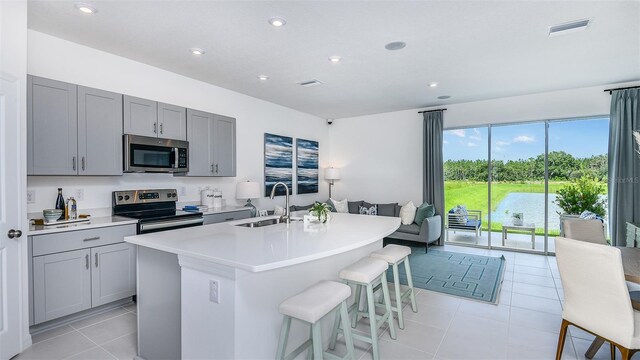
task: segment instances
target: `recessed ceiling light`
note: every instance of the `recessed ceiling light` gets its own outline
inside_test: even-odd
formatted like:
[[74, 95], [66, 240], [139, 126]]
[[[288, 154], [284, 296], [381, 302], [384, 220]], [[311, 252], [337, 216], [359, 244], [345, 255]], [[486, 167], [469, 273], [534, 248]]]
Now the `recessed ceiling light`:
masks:
[[406, 45], [407, 44], [401, 41], [397, 41], [395, 42], [391, 42], [385, 45], [385, 48], [388, 50], [398, 50], [403, 49]]
[[441, 95], [443, 96], [439, 96], [436, 98], [444, 100], [447, 99], [451, 98], [451, 96], [447, 95]]
[[259, 75], [258, 78], [259, 80], [264, 81], [269, 80], [269, 76], [263, 75]]
[[438, 83], [436, 82], [431, 82], [430, 84], [429, 82], [429, 87], [434, 88], [438, 86]]
[[190, 51], [193, 55], [201, 55], [205, 54], [205, 51], [203, 49], [199, 48], [191, 48]]
[[279, 17], [276, 17], [269, 19], [269, 22], [272, 26], [277, 27], [281, 27], [285, 25], [287, 23], [285, 19]]
[[86, 14], [93, 14], [98, 12], [98, 10], [94, 7], [88, 4], [80, 2], [75, 2], [74, 5], [78, 10]]
[[341, 57], [339, 56], [331, 56], [330, 58], [329, 56], [329, 61], [331, 61], [333, 63], [337, 63], [341, 61]]
[[591, 21], [590, 19], [581, 19], [583, 20], [578, 20], [549, 27], [549, 37], [557, 36], [579, 31], [583, 31], [590, 25]]

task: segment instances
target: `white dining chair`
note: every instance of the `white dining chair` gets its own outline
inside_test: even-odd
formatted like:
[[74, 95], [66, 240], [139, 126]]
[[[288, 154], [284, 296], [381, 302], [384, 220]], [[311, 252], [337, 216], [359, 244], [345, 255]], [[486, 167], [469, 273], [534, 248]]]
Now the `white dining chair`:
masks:
[[605, 245], [607, 245], [603, 222], [599, 220], [573, 219], [567, 219], [563, 221], [564, 237], [566, 238], [590, 242]]
[[634, 311], [626, 285], [620, 250], [614, 247], [559, 237], [556, 240], [556, 254], [559, 271], [564, 292], [564, 306], [556, 356], [556, 360], [561, 358], [568, 326], [572, 325], [604, 339], [610, 342], [611, 357], [613, 360], [616, 346], [620, 351], [624, 360], [628, 360], [640, 347], [640, 328], [636, 329], [636, 323], [640, 327], [640, 312]]

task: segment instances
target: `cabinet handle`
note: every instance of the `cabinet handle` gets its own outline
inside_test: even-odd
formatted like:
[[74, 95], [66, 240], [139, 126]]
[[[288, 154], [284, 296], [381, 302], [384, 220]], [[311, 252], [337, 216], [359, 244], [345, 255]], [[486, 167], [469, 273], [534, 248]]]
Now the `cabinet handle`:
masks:
[[215, 164], [215, 172], [217, 175], [218, 171], [218, 164]]
[[212, 163], [210, 167], [211, 167], [211, 171], [213, 174], [214, 170], [214, 166]]
[[236, 219], [232, 217], [230, 218], [226, 218], [225, 221], [231, 221]]
[[98, 253], [95, 253], [95, 266], [97, 269], [98, 265]]
[[161, 123], [160, 126], [160, 134], [163, 134], [163, 123]]
[[84, 155], [81, 159], [81, 167], [84, 172], [85, 169], [85, 159]]
[[85, 265], [86, 269], [89, 269], [89, 257], [88, 253], [85, 257]]
[[74, 155], [72, 158], [72, 167], [75, 172], [76, 169], [76, 158]]
[[157, 132], [157, 123], [154, 123], [153, 126], [153, 131], [155, 135]]
[[100, 236], [94, 236], [96, 237], [92, 237], [83, 239], [83, 241], [86, 241], [84, 242], [88, 241], [99, 240], [100, 238]]

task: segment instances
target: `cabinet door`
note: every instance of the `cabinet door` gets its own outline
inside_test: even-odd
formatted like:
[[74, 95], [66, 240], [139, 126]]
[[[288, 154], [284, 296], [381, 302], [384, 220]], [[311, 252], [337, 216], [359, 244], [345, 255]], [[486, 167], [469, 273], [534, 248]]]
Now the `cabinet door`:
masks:
[[213, 144], [214, 114], [188, 109], [187, 112], [187, 139], [189, 143], [189, 171], [187, 176], [213, 176]]
[[109, 245], [91, 248], [91, 260], [92, 264], [91, 279], [91, 303], [93, 307], [98, 306], [134, 295], [136, 288], [136, 246], [128, 243], [118, 243], [120, 244]]
[[158, 133], [157, 114], [157, 102], [125, 95], [123, 99], [124, 132], [125, 134], [129, 134], [154, 137], [157, 137]]
[[79, 250], [34, 257], [33, 262], [33, 284], [34, 322], [37, 324], [87, 309], [91, 307], [91, 282], [90, 253], [89, 249]]
[[28, 76], [27, 99], [28, 136], [27, 144], [28, 156], [27, 175], [77, 175], [77, 108], [76, 85], [32, 76]]
[[219, 115], [215, 115], [214, 130], [214, 137], [213, 141], [214, 151], [214, 176], [236, 176], [236, 119]]
[[168, 104], [158, 103], [158, 122], [159, 126], [158, 128], [159, 132], [158, 137], [170, 139], [185, 140], [187, 139], [186, 121], [186, 108]]
[[122, 142], [123, 126], [122, 95], [101, 90], [78, 86], [78, 139], [79, 175], [122, 175]]

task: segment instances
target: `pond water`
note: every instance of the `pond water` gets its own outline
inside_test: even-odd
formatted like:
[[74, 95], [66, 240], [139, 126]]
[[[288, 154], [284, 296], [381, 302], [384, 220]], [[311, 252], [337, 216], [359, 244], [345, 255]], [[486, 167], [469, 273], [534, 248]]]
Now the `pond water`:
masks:
[[[535, 193], [513, 192], [507, 195], [498, 205], [495, 211], [491, 213], [492, 221], [502, 223], [511, 221], [511, 215], [514, 213], [523, 213], [524, 223], [534, 223], [537, 228], [544, 228], [545, 198], [544, 193]], [[556, 194], [549, 193], [549, 215], [548, 222], [549, 230], [559, 230], [560, 219], [558, 213], [562, 211], [554, 202], [556, 198]]]

